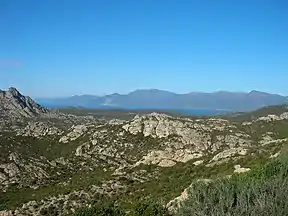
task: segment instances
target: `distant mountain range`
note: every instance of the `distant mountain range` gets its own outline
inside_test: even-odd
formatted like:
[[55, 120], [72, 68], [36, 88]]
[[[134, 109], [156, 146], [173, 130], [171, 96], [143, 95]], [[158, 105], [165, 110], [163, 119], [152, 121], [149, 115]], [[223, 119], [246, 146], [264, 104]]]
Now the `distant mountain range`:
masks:
[[39, 98], [35, 100], [42, 105], [51, 108], [58, 108], [70, 106], [93, 108], [111, 108], [142, 109], [204, 109], [215, 110], [238, 111], [249, 111], [268, 106], [288, 103], [288, 97], [280, 95], [257, 91], [252, 91], [247, 93], [243, 92], [236, 92], [220, 91], [212, 93], [193, 92], [185, 94], [181, 94], [155, 89], [151, 89], [147, 90], [137, 90], [127, 94], [119, 94], [117, 93], [103, 96], [87, 95], [74, 96], [65, 98]]

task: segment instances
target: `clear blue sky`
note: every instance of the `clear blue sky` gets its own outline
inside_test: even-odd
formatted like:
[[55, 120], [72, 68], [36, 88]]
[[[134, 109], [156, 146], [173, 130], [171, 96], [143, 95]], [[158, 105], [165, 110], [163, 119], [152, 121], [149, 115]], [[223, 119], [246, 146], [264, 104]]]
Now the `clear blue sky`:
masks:
[[66, 96], [76, 94], [106, 94], [115, 92], [124, 93], [137, 89], [148, 88], [157, 88], [181, 93], [195, 91], [210, 92], [220, 90], [241, 91], [258, 90], [284, 94], [288, 95], [288, 0], [282, 0], [141, 0], [26, 0], [0, 0], [0, 90], [14, 86], [24, 93], [36, 97]]

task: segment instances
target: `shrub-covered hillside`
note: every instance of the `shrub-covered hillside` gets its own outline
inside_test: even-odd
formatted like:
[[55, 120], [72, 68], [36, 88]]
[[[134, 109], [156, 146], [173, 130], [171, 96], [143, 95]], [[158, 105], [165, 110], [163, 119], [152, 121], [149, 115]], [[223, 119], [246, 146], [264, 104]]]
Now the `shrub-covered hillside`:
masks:
[[[188, 199], [182, 203], [180, 209], [175, 215], [184, 216], [220, 216], [227, 215], [231, 216], [238, 215], [253, 215], [270, 216], [272, 215], [283, 216], [287, 215], [288, 209], [288, 153], [283, 153], [279, 158], [271, 160], [262, 166], [256, 166], [250, 171], [246, 173], [232, 175], [230, 178], [220, 179], [210, 182], [198, 182], [191, 185], [188, 191]], [[167, 209], [156, 202], [149, 202], [139, 203], [133, 207], [131, 211], [126, 211], [120, 207], [110, 203], [100, 203], [95, 200], [95, 204], [90, 207], [81, 209], [74, 215], [77, 216], [131, 216], [162, 216], [169, 215]]]
[[230, 179], [222, 179], [208, 184], [202, 183], [197, 183], [191, 186], [188, 193], [188, 198], [182, 205], [179, 212], [179, 216], [207, 216], [238, 215], [254, 215], [269, 216], [274, 215], [281, 216], [287, 215], [288, 209], [288, 154], [286, 153], [278, 158], [268, 162], [263, 166], [259, 166], [244, 174], [233, 175]]

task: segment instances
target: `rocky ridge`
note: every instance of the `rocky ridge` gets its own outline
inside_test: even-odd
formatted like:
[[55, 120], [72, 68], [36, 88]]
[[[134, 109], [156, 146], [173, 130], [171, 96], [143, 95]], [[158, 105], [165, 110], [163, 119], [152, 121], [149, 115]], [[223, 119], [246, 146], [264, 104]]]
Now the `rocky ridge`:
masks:
[[12, 118], [21, 117], [35, 117], [40, 115], [45, 114], [49, 111], [38, 104], [34, 102], [31, 98], [27, 96], [22, 96], [17, 89], [11, 87], [7, 90], [9, 91], [4, 91], [0, 90], [0, 115], [3, 116], [8, 116]]

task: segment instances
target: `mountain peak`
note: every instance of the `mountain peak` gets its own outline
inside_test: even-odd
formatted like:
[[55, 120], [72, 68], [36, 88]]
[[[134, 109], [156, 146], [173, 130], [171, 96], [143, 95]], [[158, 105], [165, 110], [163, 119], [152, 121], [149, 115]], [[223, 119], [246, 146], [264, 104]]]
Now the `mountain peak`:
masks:
[[18, 90], [14, 87], [10, 87], [8, 90], [8, 92], [12, 93], [14, 95], [19, 95], [20, 94]]
[[251, 96], [251, 95], [254, 96], [267, 96], [272, 95], [276, 95], [278, 94], [273, 94], [260, 91], [256, 90], [253, 90], [249, 92], [248, 95]]
[[11, 87], [6, 91], [0, 91], [0, 115], [12, 118], [19, 117], [34, 117], [48, 112], [48, 110], [47, 110], [38, 104], [28, 96], [27, 97], [21, 94], [16, 88], [12, 87]]
[[158, 94], [176, 94], [174, 93], [169, 91], [157, 89], [139, 89], [135, 90], [129, 93], [128, 95], [143, 94], [152, 94], [150, 95], [155, 94], [153, 95]]

